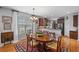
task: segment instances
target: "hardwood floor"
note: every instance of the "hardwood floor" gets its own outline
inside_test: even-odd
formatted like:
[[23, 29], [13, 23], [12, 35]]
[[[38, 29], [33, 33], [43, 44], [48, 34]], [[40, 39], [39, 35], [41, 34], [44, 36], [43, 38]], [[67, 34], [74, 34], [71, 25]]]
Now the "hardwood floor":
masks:
[[[65, 41], [69, 41], [67, 40], [69, 39], [70, 41], [68, 48], [70, 51], [71, 52], [79, 52], [79, 41], [74, 39], [71, 39], [69, 38]], [[66, 37], [62, 37], [62, 39], [63, 39], [61, 44], [62, 44], [63, 47], [66, 45], [62, 42], [64, 41]], [[67, 43], [68, 45], [68, 42]]]
[[0, 52], [16, 52], [16, 50], [14, 46], [14, 44], [6, 44], [6, 45], [0, 48]]

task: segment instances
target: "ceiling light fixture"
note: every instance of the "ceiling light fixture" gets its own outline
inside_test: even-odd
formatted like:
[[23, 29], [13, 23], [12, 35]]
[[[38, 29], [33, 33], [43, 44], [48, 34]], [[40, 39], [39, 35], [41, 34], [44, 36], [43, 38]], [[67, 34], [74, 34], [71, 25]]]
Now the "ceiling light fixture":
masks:
[[66, 12], [66, 14], [70, 14], [70, 12]]
[[33, 14], [31, 15], [31, 19], [33, 22], [37, 20], [38, 19], [35, 14], [35, 8], [33, 8]]

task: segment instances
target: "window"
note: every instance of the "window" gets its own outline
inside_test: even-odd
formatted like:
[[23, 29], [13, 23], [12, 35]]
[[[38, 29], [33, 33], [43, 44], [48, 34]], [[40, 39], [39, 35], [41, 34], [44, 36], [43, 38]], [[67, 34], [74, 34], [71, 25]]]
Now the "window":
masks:
[[19, 13], [17, 17], [17, 21], [18, 29], [18, 39], [20, 39], [26, 36], [26, 19], [25, 15]]
[[18, 25], [18, 38], [20, 39], [26, 36], [26, 25]]

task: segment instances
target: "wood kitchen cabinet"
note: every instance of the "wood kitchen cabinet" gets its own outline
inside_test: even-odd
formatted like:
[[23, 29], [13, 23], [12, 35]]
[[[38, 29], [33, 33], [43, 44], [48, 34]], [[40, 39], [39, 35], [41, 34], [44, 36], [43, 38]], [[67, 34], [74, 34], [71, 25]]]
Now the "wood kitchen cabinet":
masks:
[[48, 21], [48, 19], [46, 18], [39, 18], [39, 26], [46, 26], [46, 25]]
[[62, 33], [61, 31], [62, 35], [64, 35], [64, 29], [65, 31], [64, 26], [65, 20], [64, 22], [64, 17], [62, 17], [58, 19], [57, 22], [59, 26], [58, 26], [60, 30], [61, 28]]
[[57, 23], [64, 23], [64, 18], [61, 18], [57, 20]]
[[73, 26], [77, 27], [78, 25], [78, 15], [74, 15], [73, 18]]
[[40, 17], [39, 20], [39, 26], [43, 26], [43, 21]]
[[76, 39], [77, 41], [78, 37], [78, 32], [76, 31], [70, 31], [70, 38], [72, 39]]

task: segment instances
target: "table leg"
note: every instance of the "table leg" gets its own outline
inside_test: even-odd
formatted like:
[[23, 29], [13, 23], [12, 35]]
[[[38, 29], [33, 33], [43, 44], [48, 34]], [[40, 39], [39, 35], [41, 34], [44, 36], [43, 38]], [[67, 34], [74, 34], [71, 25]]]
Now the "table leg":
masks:
[[46, 43], [43, 43], [43, 48], [45, 51], [46, 52], [47, 52], [46, 45]]

